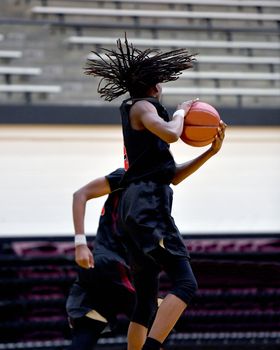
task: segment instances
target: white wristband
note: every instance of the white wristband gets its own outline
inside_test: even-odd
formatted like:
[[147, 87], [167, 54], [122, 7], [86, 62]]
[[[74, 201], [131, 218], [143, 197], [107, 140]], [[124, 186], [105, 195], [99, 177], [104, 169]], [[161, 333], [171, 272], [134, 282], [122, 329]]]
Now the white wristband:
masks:
[[74, 243], [75, 243], [75, 247], [79, 246], [80, 245], [87, 245], [86, 236], [83, 234], [75, 234]]
[[183, 118], [185, 117], [185, 110], [183, 109], [178, 109], [180, 110], [176, 110], [173, 114], [173, 117], [179, 116]]

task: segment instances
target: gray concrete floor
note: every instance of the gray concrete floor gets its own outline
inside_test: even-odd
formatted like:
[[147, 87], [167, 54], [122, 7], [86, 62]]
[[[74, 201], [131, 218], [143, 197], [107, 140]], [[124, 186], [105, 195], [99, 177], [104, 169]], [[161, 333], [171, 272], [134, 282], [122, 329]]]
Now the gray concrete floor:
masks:
[[[120, 127], [76, 126], [13, 126], [5, 125], [0, 128], [0, 236], [53, 235], [69, 235], [73, 233], [71, 212], [72, 192], [96, 177], [106, 174], [118, 167], [122, 166], [122, 139]], [[229, 127], [222, 150], [198, 171], [181, 184], [174, 187], [174, 198], [173, 215], [178, 226], [182, 233], [235, 233], [280, 232], [280, 128]], [[95, 233], [104, 197], [89, 202], [86, 218], [86, 230], [89, 235]], [[190, 147], [179, 141], [171, 147], [175, 160], [179, 163], [195, 157], [207, 149]]]

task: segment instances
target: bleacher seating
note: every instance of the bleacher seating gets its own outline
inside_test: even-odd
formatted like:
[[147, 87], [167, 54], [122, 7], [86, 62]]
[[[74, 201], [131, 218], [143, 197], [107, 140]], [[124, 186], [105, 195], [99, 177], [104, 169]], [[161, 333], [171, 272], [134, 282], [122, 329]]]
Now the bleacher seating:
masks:
[[225, 96], [232, 96], [236, 97], [236, 103], [238, 107], [243, 107], [243, 98], [247, 96], [259, 96], [263, 97], [267, 96], [271, 97], [275, 96], [275, 98], [280, 96], [280, 90], [275, 88], [270, 89], [256, 88], [230, 88], [222, 87], [224, 88], [208, 87], [163, 87], [163, 94], [168, 96], [169, 95], [173, 95], [180, 96], [184, 99], [185, 96], [192, 94], [195, 96], [218, 96], [216, 97]]
[[[214, 49], [222, 49], [226, 50], [231, 49], [241, 49], [250, 50], [254, 49], [263, 50], [280, 50], [280, 42], [266, 42], [244, 41], [230, 41], [188, 40], [162, 39], [136, 38], [129, 39], [138, 47], [163, 48], [172, 48], [187, 47], [193, 49], [209, 48]], [[73, 36], [67, 39], [67, 43], [71, 44], [92, 45], [102, 45], [115, 46], [116, 42], [116, 37], [97, 37]]]
[[[0, 92], [3, 96], [5, 94], [6, 99], [10, 97], [14, 94], [22, 93], [24, 96], [24, 101], [28, 104], [32, 102], [32, 95], [37, 94], [44, 98], [50, 94], [58, 93], [61, 92], [61, 86], [57, 85], [27, 84], [22, 84], [14, 83], [11, 78], [13, 76], [19, 76], [23, 80], [30, 77], [39, 77], [42, 73], [42, 69], [37, 67], [28, 66], [24, 67], [18, 67], [10, 66], [8, 63], [11, 59], [16, 58], [22, 58], [22, 51], [16, 50], [0, 50], [0, 59], [4, 60], [8, 64], [5, 66], [0, 66], [0, 74], [5, 78], [5, 84], [0, 84]], [[0, 33], [0, 41], [3, 40], [5, 45], [5, 36]]]
[[[280, 65], [280, 57], [258, 56], [259, 57], [253, 56], [255, 57], [246, 56], [218, 55], [220, 56], [213, 55], [209, 56], [199, 55], [199, 59], [195, 63], [195, 69], [200, 63], [204, 63], [208, 64], [211, 63], [224, 64], [229, 65], [227, 64], [239, 65], [244, 64], [248, 66], [261, 65], [270, 66], [270, 71], [273, 72], [275, 71], [274, 66]], [[88, 55], [88, 59], [101, 59], [96, 55], [92, 53]], [[243, 73], [237, 70], [237, 74], [244, 76], [244, 74], [249, 73], [249, 71], [243, 74]], [[106, 56], [102, 54], [99, 56], [106, 60]], [[232, 70], [227, 73], [232, 74]], [[196, 71], [200, 71], [197, 68]], [[192, 71], [190, 71], [186, 74], [188, 74]], [[214, 74], [210, 72], [206, 73]], [[219, 74], [219, 72], [216, 73]], [[184, 74], [181, 75], [184, 76]]]
[[[279, 307], [280, 281], [277, 277], [280, 271], [279, 255], [280, 251], [280, 238], [277, 234], [272, 236], [266, 235], [240, 235], [235, 237], [220, 235], [194, 236], [184, 237], [192, 256], [192, 266], [199, 283], [199, 291], [176, 325], [176, 331], [168, 339], [168, 348], [173, 349], [185, 348], [189, 346], [193, 349], [201, 349], [212, 344], [217, 349], [224, 349], [225, 345], [235, 350], [244, 350], [253, 340], [255, 349], [272, 350], [276, 349], [280, 342], [279, 321], [280, 312]], [[50, 240], [37, 237], [32, 239], [0, 239], [0, 294], [1, 298], [0, 309], [0, 349], [33, 348], [66, 350], [70, 340], [70, 332], [65, 311], [65, 300], [70, 286], [76, 276], [72, 238], [58, 238]], [[118, 328], [115, 333], [105, 335], [99, 342], [99, 348], [108, 349], [113, 345], [114, 349], [120, 350], [124, 348], [126, 340], [125, 336], [128, 320], [120, 315]], [[171, 284], [163, 272], [160, 277], [160, 296], [164, 296]]]
[[[233, 7], [235, 6], [259, 8], [266, 7], [270, 7], [274, 8], [280, 7], [278, 0], [268, 0], [264, 3], [263, 1], [259, 0], [227, 0], [226, 2], [222, 0], [171, 0], [111, 0], [97, 0], [97, 5], [106, 4], [114, 4], [119, 7], [124, 4], [130, 4], [137, 5], [141, 4], [160, 5], [166, 4], [167, 6], [182, 5], [194, 5], [199, 6], [203, 5], [212, 6]], [[43, 6], [48, 6], [51, 2], [58, 1], [56, 0], [39, 0]], [[60, 2], [65, 4], [73, 2], [77, 2], [77, 0], [60, 0]], [[93, 0], [80, 0], [79, 3], [91, 3]]]
[[[165, 4], [170, 5], [174, 4], [183, 5], [200, 5], [215, 6], [232, 7], [236, 6], [249, 7], [280, 7], [279, 2], [274, 0], [269, 0], [265, 2], [258, 0], [227, 0], [226, 2], [222, 0], [171, 0], [173, 1], [167, 0], [105, 0], [105, 2], [110, 3], [128, 3], [139, 4], [143, 3], [148, 4]], [[65, 0], [68, 1], [70, 0]]]
[[14, 58], [18, 58], [22, 57], [22, 53], [21, 51], [11, 50], [0, 50], [0, 59], [2, 59], [9, 60]]
[[218, 21], [220, 20], [225, 21], [229, 20], [244, 21], [257, 21], [280, 22], [280, 15], [276, 13], [276, 14], [257, 13], [221, 12], [199, 11], [168, 11], [128, 9], [122, 9], [96, 8], [68, 7], [36, 6], [32, 8], [32, 14], [39, 15], [56, 15], [60, 20], [64, 20], [64, 16], [94, 16], [98, 17], [102, 16], [109, 17], [128, 17], [133, 18], [136, 24], [140, 18], [150, 18], [154, 19], [157, 18], [161, 19], [165, 18], [172, 19], [199, 19], [211, 21]]
[[[280, 73], [259, 73], [249, 72], [245, 73], [233, 72], [224, 72], [220, 71], [218, 72], [198, 71], [200, 72], [194, 71], [188, 71], [190, 72], [185, 72], [181, 74], [180, 78], [193, 79], [213, 79], [218, 81], [221, 80], [229, 79], [234, 80], [265, 80], [274, 82], [276, 81], [280, 81]], [[0, 71], [1, 73], [1, 68]]]
[[31, 67], [20, 67], [4, 66], [0, 66], [0, 75], [3, 75], [7, 84], [10, 84], [11, 82], [11, 77], [14, 76], [19, 76], [23, 77], [36, 76], [40, 75], [42, 72], [43, 71], [39, 68]]
[[[8, 8], [6, 16], [0, 16], [1, 34], [4, 34], [3, 48], [23, 51], [20, 65], [27, 67], [40, 67], [42, 71], [41, 77], [34, 77], [35, 84], [61, 86], [61, 93], [51, 95], [44, 103], [64, 104], [97, 105], [104, 103], [96, 93], [97, 79], [85, 77], [82, 70], [91, 49], [114, 45], [117, 38], [123, 37], [126, 30], [129, 39], [137, 45], [153, 46], [164, 50], [182, 45], [199, 54], [190, 79], [180, 78], [176, 85], [168, 84], [167, 89], [186, 88], [187, 98], [192, 98], [197, 89], [205, 88], [202, 97], [219, 107], [237, 107], [241, 100], [245, 107], [275, 108], [279, 106], [278, 94], [273, 90], [279, 90], [279, 33], [280, 9], [278, 1], [242, 0], [181, 1], [157, 0], [153, 1], [129, 0], [96, 1], [93, 6], [92, 1], [58, 0], [28, 1], [18, 0], [16, 6]], [[245, 92], [242, 97], [216, 93], [225, 87], [233, 92], [239, 89]], [[182, 95], [168, 94], [165, 99], [165, 104], [173, 107]], [[10, 102], [22, 102], [22, 97], [18, 94], [13, 94]], [[7, 103], [7, 94], [0, 94], [0, 103]], [[15, 43], [9, 32], [17, 33]], [[32, 103], [41, 103], [41, 99], [32, 98]], [[77, 35], [69, 35], [69, 30], [75, 30]], [[255, 89], [264, 89], [262, 95]], [[59, 15], [46, 15], [48, 11]], [[68, 17], [67, 12], [77, 13]], [[111, 104], [119, 105], [119, 99]], [[193, 93], [188, 89], [194, 87]], [[216, 78], [212, 73], [217, 72]], [[204, 94], [206, 90], [210, 95]]]
[[22, 93], [24, 96], [24, 100], [27, 104], [32, 102], [32, 95], [35, 94], [39, 94], [45, 97], [45, 95], [53, 93], [60, 93], [61, 91], [61, 87], [56, 85], [35, 85], [13, 84], [1, 85], [0, 83], [0, 93], [12, 94], [17, 93]]
[[178, 23], [157, 23], [144, 23], [140, 25], [134, 24], [127, 21], [112, 21], [109, 23], [106, 21], [102, 22], [81, 20], [69, 21], [59, 21], [52, 19], [44, 18], [44, 19], [16, 18], [0, 18], [0, 24], [3, 25], [8, 24], [16, 26], [17, 25], [21, 25], [25, 27], [30, 26], [40, 26], [51, 27], [54, 32], [56, 28], [60, 28], [60, 33], [64, 33], [66, 29], [73, 29], [79, 37], [80, 36], [89, 29], [94, 30], [101, 30], [105, 33], [107, 31], [111, 33], [116, 30], [129, 31], [137, 33], [138, 35], [142, 32], [147, 32], [155, 39], [157, 39], [165, 33], [170, 33], [187, 32], [185, 33], [196, 32], [202, 34], [206, 37], [211, 38], [218, 33], [222, 37], [230, 41], [231, 41], [239, 34], [245, 34], [253, 37], [258, 34], [258, 38], [267, 38], [278, 35], [279, 31], [278, 27], [266, 26], [265, 27], [257, 25], [248, 27], [238, 26], [217, 26], [219, 25], [212, 26], [207, 23], [194, 24]]

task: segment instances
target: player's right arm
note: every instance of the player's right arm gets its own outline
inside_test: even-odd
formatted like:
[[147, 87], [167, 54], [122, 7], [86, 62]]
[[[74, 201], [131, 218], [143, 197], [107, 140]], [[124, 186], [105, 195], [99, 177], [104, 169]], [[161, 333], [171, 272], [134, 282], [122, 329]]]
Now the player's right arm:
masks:
[[153, 104], [145, 100], [137, 101], [131, 108], [130, 113], [130, 120], [132, 128], [136, 130], [142, 130], [147, 129], [167, 143], [172, 143], [177, 141], [182, 134], [184, 122], [184, 118], [187, 113], [192, 105], [193, 101], [189, 101], [185, 102], [178, 106], [177, 110], [180, 109], [184, 110], [185, 113], [183, 115], [179, 113], [174, 113], [173, 119], [167, 122], [162, 119], [158, 114], [157, 110]]
[[80, 241], [80, 244], [75, 243], [75, 260], [78, 265], [84, 268], [94, 267], [94, 261], [92, 253], [88, 247], [86, 243], [85, 230], [84, 223], [86, 208], [86, 204], [88, 200], [102, 196], [110, 193], [111, 189], [108, 181], [105, 177], [101, 177], [92, 181], [78, 190], [73, 194], [72, 210], [73, 216], [73, 222], [75, 231], [75, 235], [76, 239], [75, 241]]

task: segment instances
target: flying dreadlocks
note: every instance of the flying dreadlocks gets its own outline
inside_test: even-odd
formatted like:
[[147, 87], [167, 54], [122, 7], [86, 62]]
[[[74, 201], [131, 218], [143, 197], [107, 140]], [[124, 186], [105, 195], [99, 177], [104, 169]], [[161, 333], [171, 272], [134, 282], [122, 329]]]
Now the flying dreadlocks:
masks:
[[102, 78], [98, 86], [98, 92], [106, 101], [111, 101], [129, 91], [131, 97], [144, 97], [148, 88], [154, 86], [158, 83], [162, 83], [177, 80], [182, 71], [193, 67], [192, 62], [196, 59], [185, 49], [178, 49], [164, 53], [154, 49], [147, 49], [142, 51], [134, 47], [133, 44], [129, 44], [125, 35], [125, 40], [123, 45], [120, 39], [117, 40], [117, 50], [113, 50], [103, 49], [106, 58], [104, 59], [99, 53], [92, 51], [100, 59], [89, 59], [85, 70], [85, 74], [90, 75], [97, 76]]

